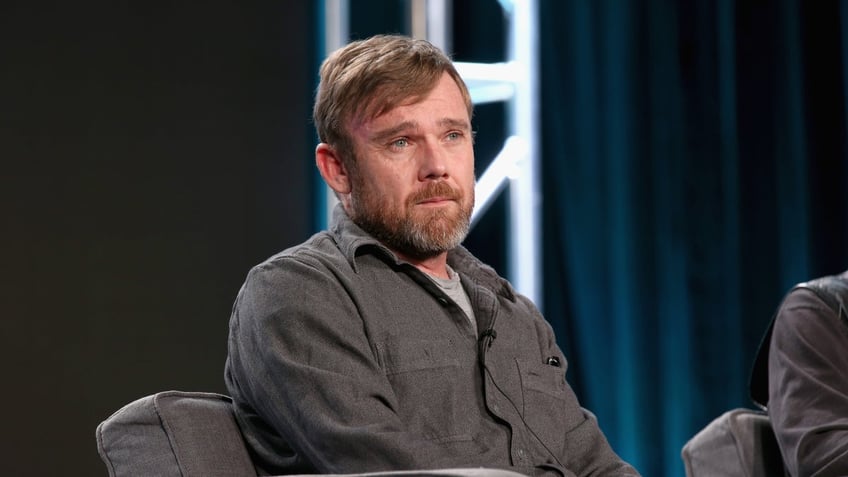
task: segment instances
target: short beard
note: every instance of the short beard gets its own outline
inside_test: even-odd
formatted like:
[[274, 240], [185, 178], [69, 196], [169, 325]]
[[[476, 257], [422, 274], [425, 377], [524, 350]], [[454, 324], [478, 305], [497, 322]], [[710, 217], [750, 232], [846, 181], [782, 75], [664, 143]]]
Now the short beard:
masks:
[[[372, 190], [357, 180], [354, 189], [358, 192], [351, 202], [351, 218], [358, 226], [391, 249], [401, 254], [414, 259], [424, 259], [431, 258], [454, 248], [461, 244], [469, 232], [471, 212], [473, 208], [473, 187], [470, 204], [465, 204], [462, 200], [461, 194], [445, 182], [435, 182], [408, 198], [403, 210], [387, 209], [379, 197], [374, 196]], [[458, 212], [441, 208], [428, 211], [415, 211], [415, 204], [436, 196], [452, 199], [461, 207]]]

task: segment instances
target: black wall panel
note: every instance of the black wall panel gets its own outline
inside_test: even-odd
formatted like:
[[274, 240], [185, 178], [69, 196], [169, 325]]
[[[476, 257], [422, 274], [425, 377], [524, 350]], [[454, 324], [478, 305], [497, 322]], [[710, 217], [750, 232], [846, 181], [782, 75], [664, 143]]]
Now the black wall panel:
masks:
[[169, 389], [224, 391], [223, 378], [228, 317], [232, 302], [249, 267], [269, 255], [305, 239], [313, 231], [314, 169], [312, 161], [313, 135], [309, 117], [314, 77], [315, 2], [208, 2], [60, 2], [4, 3], [0, 8], [0, 243], [3, 385], [2, 475], [107, 475], [95, 450], [94, 427], [123, 404], [149, 393]]

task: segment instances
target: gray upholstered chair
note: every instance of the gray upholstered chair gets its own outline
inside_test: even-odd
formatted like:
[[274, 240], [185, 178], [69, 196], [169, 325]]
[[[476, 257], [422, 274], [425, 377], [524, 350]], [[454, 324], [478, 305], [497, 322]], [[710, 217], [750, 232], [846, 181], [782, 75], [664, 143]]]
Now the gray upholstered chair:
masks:
[[782, 457], [767, 414], [765, 412], [742, 408], [738, 408], [726, 412], [715, 419], [686, 443], [681, 452], [687, 477], [780, 477], [784, 475], [784, 467]]
[[[256, 471], [234, 417], [230, 398], [219, 394], [196, 392], [167, 391], [144, 397], [126, 405], [97, 426], [96, 435], [98, 449], [111, 477], [137, 476], [178, 477], [222, 477], [257, 476]], [[520, 474], [503, 470], [478, 468], [424, 471], [381, 472], [362, 474], [346, 474], [346, 477], [392, 477], [396, 476], [413, 477], [437, 476], [444, 477], [521, 477]]]

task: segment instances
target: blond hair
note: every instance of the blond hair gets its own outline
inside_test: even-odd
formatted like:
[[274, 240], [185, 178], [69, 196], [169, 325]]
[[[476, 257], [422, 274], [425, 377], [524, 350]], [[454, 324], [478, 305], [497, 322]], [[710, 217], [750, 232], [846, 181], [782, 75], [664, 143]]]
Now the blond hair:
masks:
[[466, 104], [470, 118], [473, 112], [473, 107], [468, 89], [448, 56], [429, 42], [398, 35], [379, 35], [363, 40], [355, 41], [333, 52], [322, 64], [313, 112], [313, 118], [319, 140], [334, 147], [347, 165], [353, 166], [352, 161], [355, 156], [347, 127], [354, 121], [370, 120], [392, 109], [408, 99], [422, 98], [434, 88], [443, 74], [448, 73], [458, 86]]

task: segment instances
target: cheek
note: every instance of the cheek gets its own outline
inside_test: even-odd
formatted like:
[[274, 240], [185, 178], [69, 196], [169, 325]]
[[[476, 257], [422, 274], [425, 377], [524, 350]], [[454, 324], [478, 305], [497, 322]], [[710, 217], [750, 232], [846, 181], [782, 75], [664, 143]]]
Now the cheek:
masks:
[[403, 187], [399, 185], [398, 181], [392, 177], [383, 176], [382, 178], [376, 178], [361, 185], [362, 189], [362, 196], [367, 198], [373, 207], [378, 208], [395, 208], [400, 204], [404, 204], [408, 196]]
[[475, 174], [474, 172], [475, 166], [475, 157], [472, 148], [472, 150], [467, 151], [466, 155], [459, 162], [459, 169], [465, 178], [470, 177], [473, 182]]
[[474, 167], [473, 160], [469, 163], [463, 165], [459, 170], [457, 179], [464, 187], [473, 189], [476, 182], [475, 172]]
[[417, 187], [416, 180], [416, 175], [408, 170], [393, 170], [392, 172], [383, 176], [376, 187], [381, 190], [386, 201], [397, 204], [404, 204], [408, 198]]

